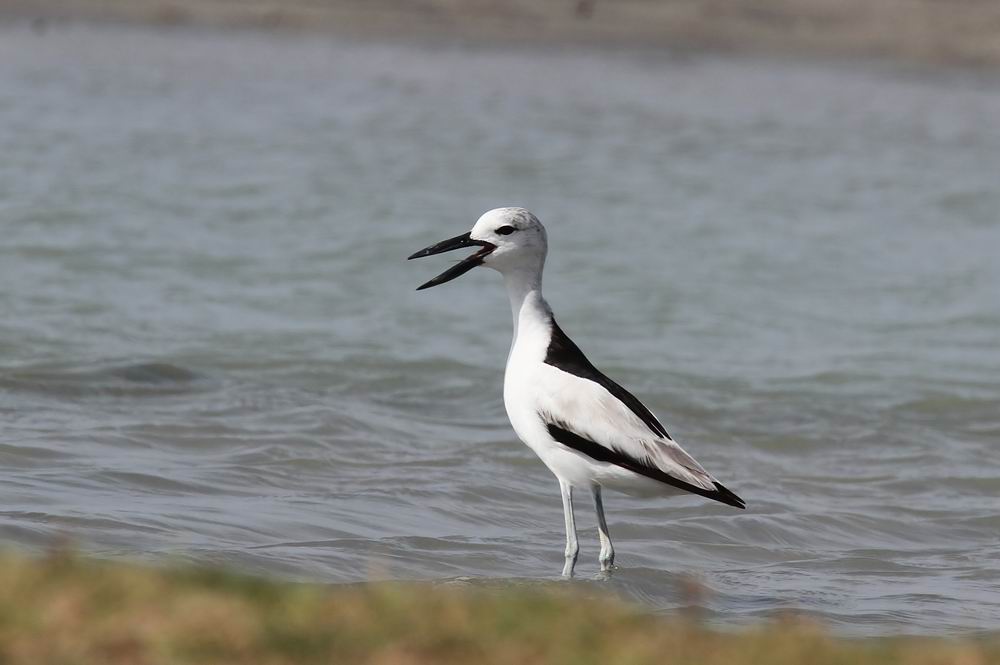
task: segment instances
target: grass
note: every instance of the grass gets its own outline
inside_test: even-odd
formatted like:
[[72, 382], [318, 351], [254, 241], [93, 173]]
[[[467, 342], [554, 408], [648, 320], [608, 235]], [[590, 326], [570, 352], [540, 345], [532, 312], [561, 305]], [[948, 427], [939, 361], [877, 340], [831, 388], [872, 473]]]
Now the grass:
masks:
[[600, 603], [554, 584], [542, 589], [474, 590], [415, 584], [376, 584], [336, 587], [278, 582], [210, 569], [160, 569], [91, 561], [59, 553], [42, 560], [11, 556], [0, 557], [0, 665], [179, 665], [191, 663], [288, 664], [336, 663], [419, 664], [557, 663], [619, 665], [650, 663], [704, 665], [830, 665], [839, 664], [976, 665], [1000, 662], [1000, 645], [995, 641], [955, 641], [935, 639], [849, 640], [831, 638], [814, 624], [786, 620], [739, 633], [720, 633], [703, 628], [691, 619], [656, 617], [625, 605]]

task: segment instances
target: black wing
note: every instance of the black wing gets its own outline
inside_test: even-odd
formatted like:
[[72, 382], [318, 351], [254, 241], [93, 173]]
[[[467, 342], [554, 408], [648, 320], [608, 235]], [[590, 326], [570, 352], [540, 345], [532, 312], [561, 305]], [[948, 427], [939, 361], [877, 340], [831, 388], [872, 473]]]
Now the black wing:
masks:
[[601, 372], [590, 362], [579, 348], [562, 330], [553, 318], [551, 337], [544, 362], [573, 375], [596, 382], [629, 408], [654, 434], [672, 440], [671, 436], [653, 414], [631, 393]]

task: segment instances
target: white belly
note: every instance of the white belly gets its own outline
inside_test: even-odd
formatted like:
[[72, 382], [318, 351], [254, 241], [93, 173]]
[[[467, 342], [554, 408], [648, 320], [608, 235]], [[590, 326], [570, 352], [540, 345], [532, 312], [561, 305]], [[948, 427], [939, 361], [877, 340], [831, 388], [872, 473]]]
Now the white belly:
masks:
[[504, 384], [504, 401], [506, 410], [513, 429], [522, 442], [532, 449], [556, 477], [576, 487], [588, 487], [596, 485], [639, 496], [682, 493], [669, 486], [613, 464], [594, 460], [555, 441], [549, 433], [544, 422], [533, 405], [538, 404], [537, 392], [552, 384], [543, 376], [537, 376], [549, 369], [543, 365], [519, 365], [508, 363]]

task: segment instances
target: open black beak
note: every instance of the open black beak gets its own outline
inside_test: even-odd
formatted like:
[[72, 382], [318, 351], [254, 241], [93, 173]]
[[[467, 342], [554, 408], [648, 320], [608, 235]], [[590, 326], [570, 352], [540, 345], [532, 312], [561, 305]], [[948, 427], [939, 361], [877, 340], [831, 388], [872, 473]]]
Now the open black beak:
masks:
[[419, 251], [407, 257], [408, 260], [424, 257], [466, 247], [479, 246], [481, 249], [431, 280], [419, 286], [416, 290], [421, 290], [442, 284], [458, 277], [481, 264], [486, 256], [496, 249], [496, 246], [489, 242], [471, 239], [470, 232], [437, 243]]

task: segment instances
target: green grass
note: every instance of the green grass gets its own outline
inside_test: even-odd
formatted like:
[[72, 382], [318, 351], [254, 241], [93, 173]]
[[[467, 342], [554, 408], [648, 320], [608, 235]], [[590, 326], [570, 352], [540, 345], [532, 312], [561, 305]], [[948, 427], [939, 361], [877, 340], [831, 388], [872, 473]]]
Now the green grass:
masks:
[[901, 640], [847, 640], [831, 638], [813, 623], [788, 620], [737, 633], [711, 631], [684, 617], [658, 618], [623, 604], [600, 602], [554, 584], [541, 589], [475, 590], [415, 584], [375, 584], [338, 587], [283, 583], [207, 569], [162, 569], [98, 562], [57, 554], [42, 560], [11, 556], [0, 557], [0, 665], [122, 665], [210, 663], [258, 664], [367, 663], [389, 664], [546, 663], [621, 665], [652, 663], [703, 665], [818, 665], [851, 664], [976, 665], [1000, 662], [1000, 645], [997, 641]]

